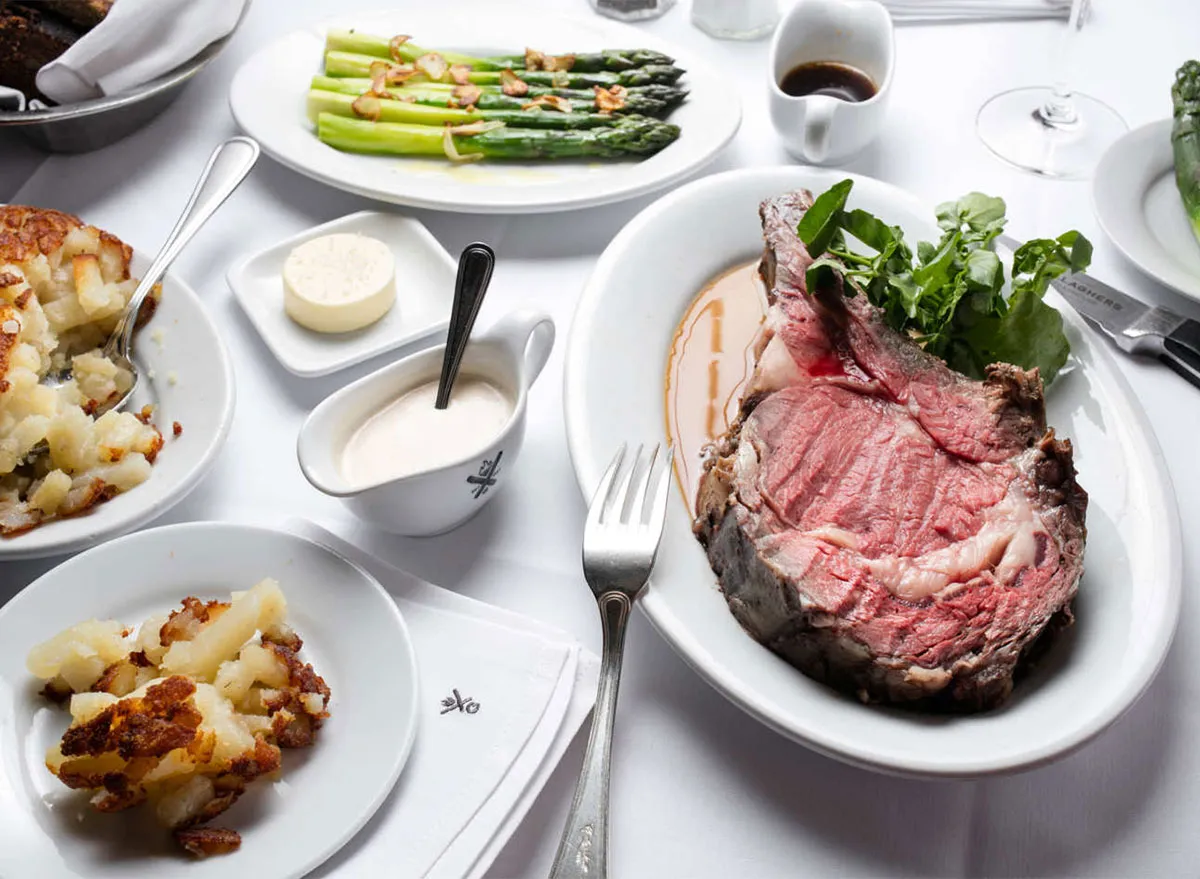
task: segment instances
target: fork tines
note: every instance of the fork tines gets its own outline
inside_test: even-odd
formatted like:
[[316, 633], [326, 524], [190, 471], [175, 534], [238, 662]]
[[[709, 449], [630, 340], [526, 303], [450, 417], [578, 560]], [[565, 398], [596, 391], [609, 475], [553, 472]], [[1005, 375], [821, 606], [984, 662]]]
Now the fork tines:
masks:
[[626, 444], [621, 445], [604, 475], [593, 497], [587, 520], [588, 532], [598, 527], [629, 526], [650, 528], [661, 535], [669, 489], [673, 458], [673, 447], [668, 447], [666, 455], [659, 457], [661, 445], [656, 443], [647, 453], [640, 443], [629, 465], [625, 466]]

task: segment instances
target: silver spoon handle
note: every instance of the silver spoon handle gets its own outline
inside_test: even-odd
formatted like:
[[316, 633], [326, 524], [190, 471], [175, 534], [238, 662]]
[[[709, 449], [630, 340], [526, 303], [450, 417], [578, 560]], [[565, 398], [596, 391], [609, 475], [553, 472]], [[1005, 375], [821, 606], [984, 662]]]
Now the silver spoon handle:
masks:
[[183, 248], [245, 178], [252, 168], [260, 155], [260, 148], [257, 142], [247, 137], [236, 136], [220, 144], [211, 155], [180, 217], [133, 294], [122, 317], [119, 332], [112, 337], [117, 341], [119, 354], [129, 359], [133, 335], [141, 305]]

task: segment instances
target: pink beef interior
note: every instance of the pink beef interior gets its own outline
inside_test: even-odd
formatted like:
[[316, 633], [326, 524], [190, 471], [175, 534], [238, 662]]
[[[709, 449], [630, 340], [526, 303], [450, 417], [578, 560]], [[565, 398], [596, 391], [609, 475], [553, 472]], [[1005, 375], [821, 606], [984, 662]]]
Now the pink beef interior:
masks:
[[734, 615], [753, 636], [812, 676], [871, 701], [922, 702], [958, 710], [988, 708], [1008, 697], [1016, 670], [1042, 633], [1071, 621], [1069, 607], [1081, 577], [1086, 495], [1075, 481], [1070, 445], [1047, 430], [1039, 377], [1008, 365], [993, 366], [985, 383], [963, 377], [890, 328], [864, 296], [844, 297], [837, 288], [810, 298], [804, 288], [804, 272], [811, 260], [794, 231], [812, 196], [802, 191], [763, 203], [762, 216], [767, 246], [763, 264], [772, 299], [756, 370], [737, 421], [722, 440], [700, 488], [698, 530]]

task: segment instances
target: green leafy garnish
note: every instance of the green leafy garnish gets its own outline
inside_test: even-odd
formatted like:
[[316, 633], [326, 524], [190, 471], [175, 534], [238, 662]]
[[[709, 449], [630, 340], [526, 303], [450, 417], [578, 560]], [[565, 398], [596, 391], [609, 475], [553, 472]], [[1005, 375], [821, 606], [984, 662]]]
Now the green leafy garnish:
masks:
[[[797, 233], [815, 259], [807, 272], [808, 291], [819, 292], [836, 275], [842, 276], [844, 296], [863, 292], [896, 330], [909, 334], [928, 351], [966, 375], [981, 379], [988, 364], [1005, 361], [1026, 369], [1037, 367], [1045, 384], [1049, 384], [1068, 359], [1069, 344], [1063, 332], [1061, 315], [1042, 300], [1053, 278], [1087, 268], [1093, 249], [1085, 236], [1073, 230], [1055, 238], [1026, 241], [1013, 255], [1010, 292], [1005, 296], [1005, 266], [991, 244], [1004, 228], [1006, 207], [1002, 199], [974, 192], [936, 207], [936, 219], [943, 236], [936, 242], [918, 242], [915, 261], [901, 230], [860, 209], [845, 210], [853, 182], [847, 178], [818, 197], [798, 225]], [[855, 251], [846, 244], [846, 235], [862, 243], [871, 253]]]

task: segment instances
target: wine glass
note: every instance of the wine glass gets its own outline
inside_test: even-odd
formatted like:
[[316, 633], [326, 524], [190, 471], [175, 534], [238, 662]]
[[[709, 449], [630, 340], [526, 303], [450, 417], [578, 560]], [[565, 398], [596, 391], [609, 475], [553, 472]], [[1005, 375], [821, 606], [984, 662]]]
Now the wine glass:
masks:
[[1073, 0], [1067, 29], [1059, 57], [1057, 75], [1053, 86], [1016, 88], [996, 95], [981, 107], [976, 118], [976, 130], [986, 146], [998, 157], [1018, 167], [1036, 174], [1059, 179], [1078, 179], [1090, 176], [1105, 150], [1129, 128], [1116, 111], [1095, 97], [1071, 91], [1067, 81], [1072, 47], [1077, 41], [1087, 0]]

